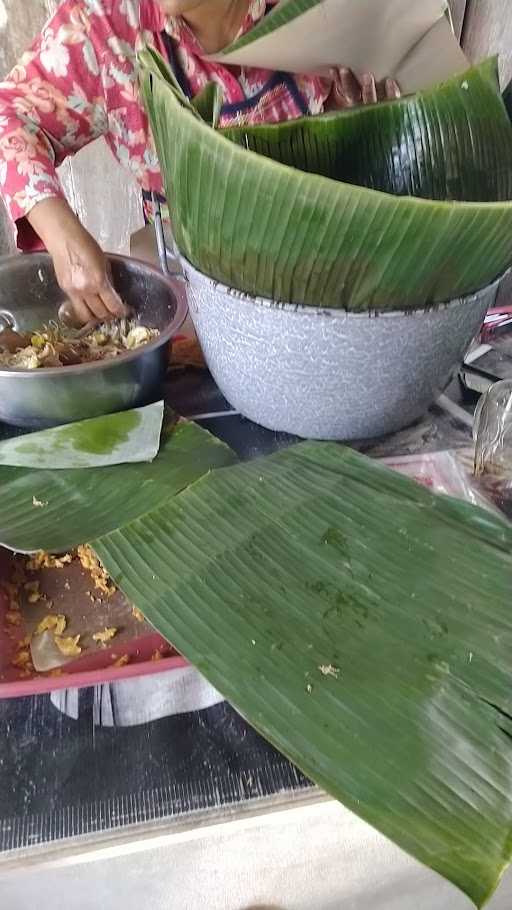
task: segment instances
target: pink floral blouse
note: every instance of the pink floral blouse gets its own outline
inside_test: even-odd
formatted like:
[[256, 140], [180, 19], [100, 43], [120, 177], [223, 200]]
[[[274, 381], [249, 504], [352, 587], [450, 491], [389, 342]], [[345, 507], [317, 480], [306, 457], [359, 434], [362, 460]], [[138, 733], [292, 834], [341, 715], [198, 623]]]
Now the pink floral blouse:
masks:
[[[18, 246], [27, 250], [38, 244], [24, 217], [39, 200], [64, 195], [55, 169], [63, 160], [100, 136], [104, 136], [117, 160], [133, 174], [144, 192], [163, 192], [161, 173], [137, 85], [136, 54], [145, 44], [157, 48], [171, 63], [183, 85], [192, 97], [213, 79], [223, 86], [225, 103], [221, 123], [273, 122], [321, 112], [333, 86], [327, 81], [311, 76], [292, 77], [252, 68], [233, 69], [206, 61], [198, 42], [183, 20], [166, 18], [156, 0], [64, 0], [27, 53], [0, 86], [0, 189], [13, 222], [18, 224]], [[248, 12], [240, 33], [248, 31], [277, 0], [249, 0]]]

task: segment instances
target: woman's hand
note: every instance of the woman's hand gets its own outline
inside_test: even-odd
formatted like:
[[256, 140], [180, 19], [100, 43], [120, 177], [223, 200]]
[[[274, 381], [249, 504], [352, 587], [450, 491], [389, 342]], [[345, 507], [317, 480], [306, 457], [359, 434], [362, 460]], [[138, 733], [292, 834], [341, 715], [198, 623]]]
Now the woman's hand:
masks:
[[105, 321], [126, 316], [128, 311], [112, 285], [109, 274], [107, 258], [97, 243], [82, 225], [67, 203], [61, 199], [48, 199], [37, 204], [27, 216], [30, 223], [43, 242], [52, 257], [58, 283], [68, 296], [72, 306], [72, 315], [77, 324], [84, 325], [93, 320]]
[[359, 80], [349, 68], [332, 68], [333, 87], [328, 106], [336, 109], [351, 108], [363, 104], [374, 104], [379, 101], [399, 98], [401, 94], [400, 89], [396, 81], [392, 79], [386, 79], [379, 83], [376, 82], [375, 77], [371, 74], [364, 74]]

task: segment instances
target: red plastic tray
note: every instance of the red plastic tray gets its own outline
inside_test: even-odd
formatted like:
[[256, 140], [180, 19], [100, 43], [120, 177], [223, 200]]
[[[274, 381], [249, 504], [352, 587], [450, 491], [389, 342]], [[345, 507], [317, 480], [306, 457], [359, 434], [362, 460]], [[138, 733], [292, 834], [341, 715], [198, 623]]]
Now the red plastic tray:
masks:
[[[152, 659], [156, 651], [169, 651], [169, 645], [158, 633], [144, 630], [141, 635], [103, 649], [87, 652], [55, 673], [40, 674], [34, 673], [25, 677], [20, 669], [11, 664], [16, 654], [18, 643], [26, 637], [26, 630], [23, 625], [13, 627], [7, 624], [8, 599], [4, 592], [0, 591], [0, 699], [48, 693], [57, 689], [88, 687], [104, 683], [174, 670], [187, 666], [187, 662], [179, 655], [165, 656], [158, 660]], [[0, 548], [0, 579], [6, 579], [10, 573], [11, 554]], [[117, 657], [128, 655], [129, 663], [119, 667], [114, 666]]]

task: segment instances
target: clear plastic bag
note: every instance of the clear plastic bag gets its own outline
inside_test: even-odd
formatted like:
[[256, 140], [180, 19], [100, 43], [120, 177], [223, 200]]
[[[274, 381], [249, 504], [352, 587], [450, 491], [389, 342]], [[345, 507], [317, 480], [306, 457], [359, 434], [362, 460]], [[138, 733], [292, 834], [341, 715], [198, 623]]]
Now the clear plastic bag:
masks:
[[468, 450], [442, 451], [402, 457], [393, 457], [381, 459], [387, 466], [415, 480], [435, 493], [448, 495], [487, 509], [495, 510], [495, 505], [472, 476], [472, 452]]
[[475, 475], [479, 477], [486, 474], [509, 480], [512, 484], [512, 380], [505, 380], [496, 383], [481, 397], [475, 415], [473, 433], [475, 444]]

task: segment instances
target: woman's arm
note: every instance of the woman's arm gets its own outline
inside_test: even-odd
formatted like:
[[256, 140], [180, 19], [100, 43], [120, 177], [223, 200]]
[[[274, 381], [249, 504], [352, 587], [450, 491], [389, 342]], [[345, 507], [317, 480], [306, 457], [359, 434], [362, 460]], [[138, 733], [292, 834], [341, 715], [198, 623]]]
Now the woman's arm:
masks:
[[117, 315], [125, 310], [108, 281], [105, 257], [94, 240], [84, 229], [66, 202], [55, 168], [68, 156], [107, 132], [109, 127], [107, 96], [111, 67], [114, 62], [129, 91], [134, 71], [133, 60], [139, 25], [133, 11], [138, 7], [137, 1], [95, 0], [94, 4], [78, 0], [65, 0], [31, 48], [0, 87], [0, 188], [13, 222], [17, 224], [19, 246], [26, 249], [34, 246], [34, 232], [44, 243], [54, 260], [59, 282], [70, 296], [79, 319]]
[[75, 322], [85, 324], [94, 319], [106, 320], [127, 315], [127, 310], [111, 284], [106, 256], [92, 236], [82, 225], [64, 198], [54, 197], [38, 202], [29, 212], [27, 219], [52, 257], [58, 282], [71, 301]]

